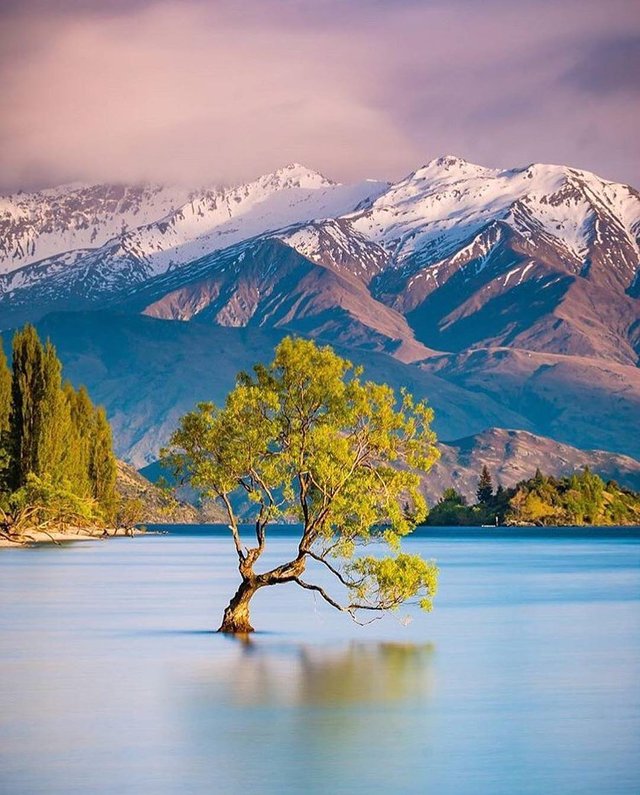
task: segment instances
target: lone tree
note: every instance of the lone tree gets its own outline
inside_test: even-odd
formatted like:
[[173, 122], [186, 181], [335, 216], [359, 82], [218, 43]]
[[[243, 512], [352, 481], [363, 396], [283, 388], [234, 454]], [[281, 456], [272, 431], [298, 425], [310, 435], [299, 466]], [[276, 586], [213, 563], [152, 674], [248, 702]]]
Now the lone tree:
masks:
[[493, 485], [490, 473], [486, 465], [483, 465], [476, 492], [476, 495], [479, 503], [483, 505], [487, 505], [491, 502], [493, 495]]
[[[222, 409], [205, 402], [183, 417], [164, 454], [165, 462], [183, 482], [188, 482], [206, 498], [219, 498], [225, 507], [237, 556], [241, 583], [225, 611], [219, 632], [251, 633], [249, 602], [260, 587], [293, 582], [320, 595], [327, 603], [363, 624], [366, 611], [386, 611], [416, 597], [423, 609], [430, 610], [437, 585], [437, 568], [434, 563], [400, 551], [400, 539], [427, 516], [426, 503], [419, 489], [420, 472], [426, 472], [439, 457], [431, 427], [433, 411], [404, 392], [399, 400], [390, 387], [361, 380], [361, 372], [332, 350], [301, 339], [286, 338], [278, 345], [272, 364], [255, 366], [253, 375], [241, 372]], [[301, 526], [296, 556], [269, 570], [258, 573], [255, 567], [267, 544], [270, 524], [284, 517], [294, 517]], [[250, 547], [244, 544], [234, 502], [237, 495], [244, 495], [255, 504], [255, 521], [250, 532], [256, 536]], [[303, 578], [309, 561], [332, 574], [343, 597], [330, 595], [324, 588]], [[384, 542], [391, 553], [386, 556], [356, 556], [356, 552], [369, 542]]]

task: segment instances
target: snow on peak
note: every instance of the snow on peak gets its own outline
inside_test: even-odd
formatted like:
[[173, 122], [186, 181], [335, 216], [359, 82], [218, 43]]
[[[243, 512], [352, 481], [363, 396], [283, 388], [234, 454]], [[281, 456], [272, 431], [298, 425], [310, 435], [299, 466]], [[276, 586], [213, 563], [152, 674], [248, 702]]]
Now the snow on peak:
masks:
[[454, 155], [445, 155], [433, 159], [415, 171], [409, 178], [415, 180], [440, 179], [452, 179], [495, 174], [494, 170], [475, 164]]
[[0, 273], [12, 271], [29, 264], [71, 250], [99, 247], [125, 230], [135, 228], [161, 218], [186, 201], [190, 193], [185, 189], [152, 185], [83, 184], [75, 183], [29, 193], [15, 193], [0, 199]]
[[448, 154], [433, 160], [391, 187], [367, 209], [352, 218], [354, 229], [386, 247], [398, 264], [419, 251], [431, 260], [446, 256], [491, 221], [505, 221], [526, 236], [541, 232], [561, 242], [563, 246], [578, 257], [583, 256], [590, 242], [595, 208], [599, 207], [623, 222], [632, 245], [636, 245], [633, 231], [640, 222], [640, 201], [632, 189], [601, 180], [592, 174], [563, 166], [536, 164], [509, 170], [484, 168]]
[[305, 188], [309, 189], [320, 188], [337, 184], [330, 180], [320, 173], [316, 171], [298, 163], [291, 163], [271, 173], [259, 178], [258, 182], [263, 181], [268, 184], [272, 184], [280, 189], [293, 188]]
[[[640, 198], [632, 188], [603, 180], [588, 172], [562, 166], [538, 164], [507, 170], [486, 168], [452, 155], [445, 155], [432, 160], [394, 185], [368, 180], [348, 186], [334, 182], [307, 166], [294, 162], [242, 185], [195, 190], [149, 185], [72, 185], [35, 193], [0, 197], [0, 273], [13, 271], [25, 265], [74, 251], [80, 260], [90, 255], [107, 270], [125, 267], [124, 262], [137, 261], [146, 275], [157, 274], [259, 235], [280, 232], [321, 220], [342, 219], [359, 238], [358, 245], [378, 244], [390, 255], [391, 265], [400, 265], [418, 252], [422, 262], [435, 262], [467, 244], [487, 223], [506, 223], [524, 237], [559, 241], [572, 260], [585, 257], [597, 234], [598, 218], [615, 219], [616, 234], [626, 235], [636, 251], [640, 224]], [[347, 251], [342, 236], [346, 234], [341, 226], [330, 242], [325, 233], [322, 244]]]

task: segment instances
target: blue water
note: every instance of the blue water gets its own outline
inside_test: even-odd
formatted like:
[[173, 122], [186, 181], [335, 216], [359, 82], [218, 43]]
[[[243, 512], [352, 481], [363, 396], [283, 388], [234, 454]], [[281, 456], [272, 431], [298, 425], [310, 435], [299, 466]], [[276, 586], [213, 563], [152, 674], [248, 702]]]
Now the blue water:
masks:
[[[458, 536], [431, 530], [406, 543], [407, 549], [436, 559], [441, 569], [440, 593], [430, 616], [408, 609], [361, 628], [293, 584], [262, 590], [254, 600], [253, 622], [258, 631], [249, 645], [211, 633], [236, 584], [233, 550], [227, 537], [204, 530], [199, 534], [161, 535], [0, 552], [0, 793], [193, 793], [283, 795], [290, 793], [412, 793], [445, 795], [598, 794], [640, 792], [640, 540], [633, 536], [582, 537], [575, 530], [560, 537], [489, 537], [476, 531]], [[292, 537], [275, 535], [265, 566], [282, 560], [295, 546]]]

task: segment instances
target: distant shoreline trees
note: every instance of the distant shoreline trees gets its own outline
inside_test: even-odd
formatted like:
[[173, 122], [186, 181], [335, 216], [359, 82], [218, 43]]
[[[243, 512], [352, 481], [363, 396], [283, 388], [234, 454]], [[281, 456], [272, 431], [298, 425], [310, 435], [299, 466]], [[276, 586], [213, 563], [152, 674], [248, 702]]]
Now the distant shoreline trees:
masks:
[[109, 521], [116, 509], [116, 461], [113, 452], [111, 431], [104, 409], [94, 406], [85, 388], [75, 389], [71, 384], [62, 382], [61, 364], [50, 341], [42, 343], [34, 327], [28, 325], [14, 334], [10, 368], [0, 340], [0, 520], [6, 530], [24, 525], [34, 526], [54, 524], [90, 523], [97, 524]]
[[494, 494], [488, 469], [485, 465], [481, 473], [476, 494], [479, 502], [469, 506], [465, 497], [452, 488], [445, 489], [441, 498], [432, 508], [426, 523], [433, 526], [469, 526], [498, 523], [504, 525], [534, 525], [547, 526], [640, 525], [640, 494], [624, 488], [614, 481], [605, 481], [587, 467], [567, 477], [546, 476], [538, 469], [533, 477], [506, 489], [500, 485]]

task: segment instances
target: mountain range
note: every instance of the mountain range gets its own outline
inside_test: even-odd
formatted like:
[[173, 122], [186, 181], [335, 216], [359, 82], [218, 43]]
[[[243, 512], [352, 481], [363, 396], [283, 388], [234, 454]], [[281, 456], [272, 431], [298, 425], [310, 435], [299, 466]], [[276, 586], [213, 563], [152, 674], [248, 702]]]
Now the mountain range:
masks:
[[[193, 190], [156, 186], [73, 185], [0, 198], [0, 328], [7, 330], [26, 321], [37, 322], [55, 341], [71, 379], [84, 381], [110, 412], [120, 453], [138, 467], [153, 460], [179, 415], [198, 399], [222, 399], [237, 369], [269, 355], [280, 336], [292, 332], [331, 343], [375, 377], [409, 387], [434, 404], [440, 438], [448, 442], [500, 428], [534, 433], [542, 450], [553, 444], [640, 457], [640, 439], [633, 430], [640, 418], [640, 195], [634, 189], [570, 167], [537, 164], [506, 170], [483, 168], [450, 155], [433, 160], [395, 184], [372, 180], [341, 186], [296, 163], [242, 186]], [[558, 449], [559, 459], [583, 461]]]

